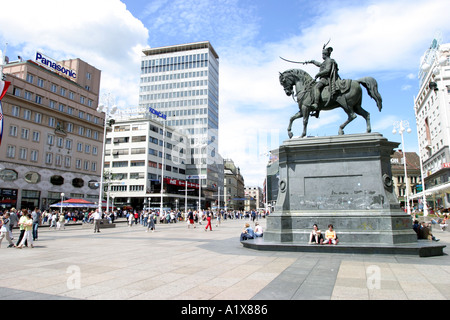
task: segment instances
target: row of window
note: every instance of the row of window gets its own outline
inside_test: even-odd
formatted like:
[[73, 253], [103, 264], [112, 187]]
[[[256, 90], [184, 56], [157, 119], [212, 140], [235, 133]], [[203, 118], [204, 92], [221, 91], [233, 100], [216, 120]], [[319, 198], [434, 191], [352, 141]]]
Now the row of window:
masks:
[[144, 61], [142, 61], [141, 67], [148, 67], [164, 65], [177, 64], [189, 62], [207, 61], [209, 57], [209, 53], [200, 53], [196, 54], [182, 55], [180, 56], [168, 57], [153, 59], [148, 59]]
[[[64, 112], [70, 115], [74, 115], [74, 108], [55, 101], [50, 99], [49, 102], [49, 107], [54, 110], [59, 110], [60, 112]], [[38, 104], [44, 104], [44, 97], [36, 94], [36, 95], [30, 92], [25, 90], [23, 98], [30, 101], [34, 102]], [[100, 120], [99, 117], [86, 113], [82, 111], [78, 111], [78, 117], [94, 123], [95, 124], [99, 124]], [[13, 91], [13, 95], [18, 97], [22, 97], [22, 88], [14, 87]], [[92, 107], [93, 105], [93, 101], [89, 99], [87, 105], [87, 106]], [[83, 104], [85, 104], [83, 99]]]
[[[11, 115], [15, 117], [19, 118], [39, 124], [43, 124], [44, 117], [41, 113], [37, 112], [33, 112], [28, 109], [13, 105], [11, 108]], [[48, 115], [47, 120], [47, 126], [54, 128], [63, 129], [70, 133], [75, 133], [74, 124], [70, 122], [65, 123], [65, 128], [63, 128], [64, 124], [63, 124], [54, 117]], [[77, 131], [78, 135], [83, 136], [87, 138], [91, 138], [95, 140], [99, 140], [100, 134], [98, 131], [83, 127], [84, 126], [79, 126]], [[21, 108], [23, 112], [21, 117]]]
[[208, 53], [202, 53], [200, 54], [194, 54], [183, 56], [169, 57], [157, 59], [144, 60], [141, 64], [141, 70], [143, 74], [149, 73], [153, 73], [171, 71], [208, 67]]
[[[143, 160], [132, 160], [130, 161], [113, 161], [112, 164], [108, 161], [105, 161], [104, 167], [107, 168], [119, 168], [140, 167], [144, 167], [147, 161]], [[165, 164], [165, 169], [167, 172], [171, 172], [179, 174], [184, 174], [186, 173], [185, 169]], [[162, 169], [162, 165], [163, 164], [152, 161], [148, 161], [148, 167], [157, 169], [161, 170]]]
[[163, 83], [144, 86], [140, 85], [140, 92], [155, 91], [160, 91], [178, 89], [197, 87], [203, 87], [208, 85], [208, 81], [206, 80], [195, 80], [197, 81], [175, 82]]
[[[51, 82], [49, 88], [44, 88], [46, 87], [45, 83], [46, 81], [45, 80], [34, 75], [30, 73], [27, 73], [26, 80], [28, 82], [32, 84], [35, 84], [35, 78], [37, 86], [42, 87], [40, 88], [48, 89], [52, 92], [61, 95], [62, 97], [66, 97], [72, 100], [75, 100], [75, 97], [76, 93], [61, 86], [61, 87]], [[93, 103], [93, 101], [92, 100], [85, 97], [80, 94], [79, 100], [81, 104], [86, 104], [87, 101], [87, 105], [92, 107]], [[85, 86], [86, 91], [90, 91], [90, 87], [89, 86]], [[92, 76], [88, 73], [88, 80]]]
[[128, 186], [124, 185], [113, 185], [109, 188], [114, 192], [126, 192], [128, 188], [130, 192], [144, 191], [145, 186], [143, 185], [132, 185]]
[[206, 77], [208, 76], [208, 72], [207, 70], [203, 70], [201, 71], [188, 72], [178, 73], [174, 73], [158, 75], [150, 76], [145, 76], [141, 77], [141, 83], [155, 82], [168, 81], [193, 78], [200, 77]]
[[[59, 148], [65, 148], [69, 150], [72, 150], [73, 143], [72, 139], [65, 138], [58, 136], [53, 135], [55, 134], [47, 133], [47, 145], [52, 146], [54, 145]], [[80, 142], [77, 142], [77, 149], [76, 147], [77, 152], [84, 152], [87, 154], [98, 155], [98, 146], [92, 146], [88, 144]], [[26, 128], [21, 128], [20, 138], [25, 140], [29, 140], [30, 136], [30, 129]], [[31, 137], [33, 142], [39, 143], [41, 138], [41, 132], [33, 129]], [[12, 124], [9, 129], [9, 135], [12, 137], [18, 137], [18, 127]]]
[[176, 91], [167, 92], [163, 93], [145, 94], [140, 94], [139, 99], [140, 97], [140, 101], [158, 100], [165, 99], [169, 99], [186, 98], [191, 97], [204, 96], [208, 95], [208, 89], [200, 89], [198, 90]]
[[[22, 160], [34, 162], [39, 162], [39, 150], [31, 149], [29, 153], [29, 148], [22, 147], [18, 147], [14, 145], [8, 145], [7, 150], [6, 157], [10, 159], [16, 159], [16, 149], [18, 149], [17, 155], [17, 159]], [[72, 164], [72, 156], [64, 156], [60, 154], [55, 154], [51, 152], [45, 152], [45, 156], [44, 163], [47, 165], [53, 165], [61, 167], [71, 168]], [[75, 168], [80, 170], [96, 172], [97, 170], [97, 162], [88, 160], [76, 159], [75, 162]]]

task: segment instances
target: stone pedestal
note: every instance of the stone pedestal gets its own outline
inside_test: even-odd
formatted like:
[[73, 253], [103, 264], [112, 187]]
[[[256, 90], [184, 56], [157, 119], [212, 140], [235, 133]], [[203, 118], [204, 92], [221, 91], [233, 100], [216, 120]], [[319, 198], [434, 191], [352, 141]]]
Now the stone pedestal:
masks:
[[389, 245], [417, 243], [417, 237], [413, 230], [411, 217], [401, 210], [393, 189], [391, 172], [390, 157], [399, 143], [391, 142], [378, 133], [321, 137], [295, 138], [283, 143], [279, 150], [279, 190], [277, 204], [274, 211], [267, 219], [267, 226], [264, 232], [264, 241], [279, 242], [307, 243], [314, 223], [325, 233], [329, 224], [333, 224], [338, 236], [340, 244], [362, 244]]

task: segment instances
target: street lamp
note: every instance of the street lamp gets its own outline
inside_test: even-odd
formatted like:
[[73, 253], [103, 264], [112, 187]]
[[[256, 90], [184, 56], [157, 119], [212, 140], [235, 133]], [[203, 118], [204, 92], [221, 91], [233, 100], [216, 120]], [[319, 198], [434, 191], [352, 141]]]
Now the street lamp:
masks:
[[63, 212], [63, 201], [65, 194], [63, 193], [59, 194], [61, 195], [61, 200], [60, 213], [62, 216]]
[[[267, 169], [268, 164], [267, 163], [266, 167], [265, 192], [265, 209], [267, 215], [269, 212], [268, 194], [268, 167]], [[262, 154], [261, 155], [268, 157], [268, 162], [270, 162], [271, 158], [271, 151], [269, 151]]]
[[411, 212], [409, 200], [409, 183], [407, 175], [406, 162], [406, 156], [403, 133], [404, 133], [405, 129], [407, 133], [411, 133], [411, 130], [409, 126], [409, 122], [407, 120], [403, 120], [401, 121], [395, 121], [393, 125], [394, 127], [393, 131], [392, 132], [394, 135], [398, 132], [401, 136], [402, 140], [403, 158], [404, 169], [404, 173], [406, 184], [405, 190], [407, 203], [407, 212], [410, 216]]
[[112, 115], [116, 113], [118, 107], [112, 103], [114, 98], [108, 93], [104, 99], [107, 104], [100, 104], [97, 109], [98, 112], [105, 112], [104, 123], [104, 129], [102, 149], [101, 170], [101, 174], [99, 186], [99, 199], [98, 204], [99, 208], [98, 209], [100, 214], [102, 214], [103, 189], [104, 169], [105, 156], [106, 140], [106, 136], [108, 120], [110, 120]]
[[[201, 211], [201, 198], [202, 180], [203, 177], [202, 172], [202, 167], [203, 162], [202, 151], [203, 149], [208, 147], [208, 144], [202, 144], [199, 146], [200, 158], [200, 162], [199, 176], [199, 215]], [[205, 160], [206, 158], [207, 160], [207, 155], [206, 156]], [[206, 152], [207, 153], [207, 149]], [[206, 176], [205, 178], [207, 178]]]

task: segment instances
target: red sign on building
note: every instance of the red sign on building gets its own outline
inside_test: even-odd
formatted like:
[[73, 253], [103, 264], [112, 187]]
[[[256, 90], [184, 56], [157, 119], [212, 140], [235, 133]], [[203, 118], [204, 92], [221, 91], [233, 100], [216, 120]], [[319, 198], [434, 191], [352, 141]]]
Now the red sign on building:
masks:
[[[167, 184], [179, 186], [181, 187], [185, 187], [186, 185], [186, 181], [174, 179], [164, 178], [164, 183]], [[199, 184], [191, 183], [192, 182], [187, 182], [187, 186], [188, 188], [192, 188], [199, 189]]]

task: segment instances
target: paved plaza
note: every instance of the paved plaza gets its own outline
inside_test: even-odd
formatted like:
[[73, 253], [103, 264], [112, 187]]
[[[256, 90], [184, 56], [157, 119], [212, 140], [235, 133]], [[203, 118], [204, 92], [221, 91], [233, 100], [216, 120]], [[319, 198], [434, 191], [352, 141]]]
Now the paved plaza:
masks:
[[[140, 225], [129, 226], [125, 223], [117, 223], [115, 228], [105, 228], [99, 233], [93, 233], [93, 228], [79, 225], [67, 227], [63, 230], [50, 230], [45, 227], [39, 229], [39, 239], [33, 248], [6, 248], [7, 244], [4, 240], [0, 249], [2, 272], [0, 287], [0, 299], [5, 300], [29, 299], [184, 300], [293, 300], [314, 299], [333, 300], [346, 299], [355, 300], [390, 299], [409, 300], [422, 299], [433, 300], [450, 298], [450, 259], [449, 255], [450, 233], [434, 229], [434, 233], [446, 246], [443, 256], [423, 258], [406, 255], [367, 255], [258, 251], [244, 248], [239, 241], [239, 236], [246, 220], [225, 220], [218, 228], [213, 223], [213, 231], [204, 231], [205, 223], [189, 230], [184, 222], [172, 224], [156, 224], [156, 232], [145, 232], [146, 228]], [[17, 240], [19, 234], [16, 228], [14, 235]], [[261, 218], [260, 222], [265, 228], [265, 220]]]

